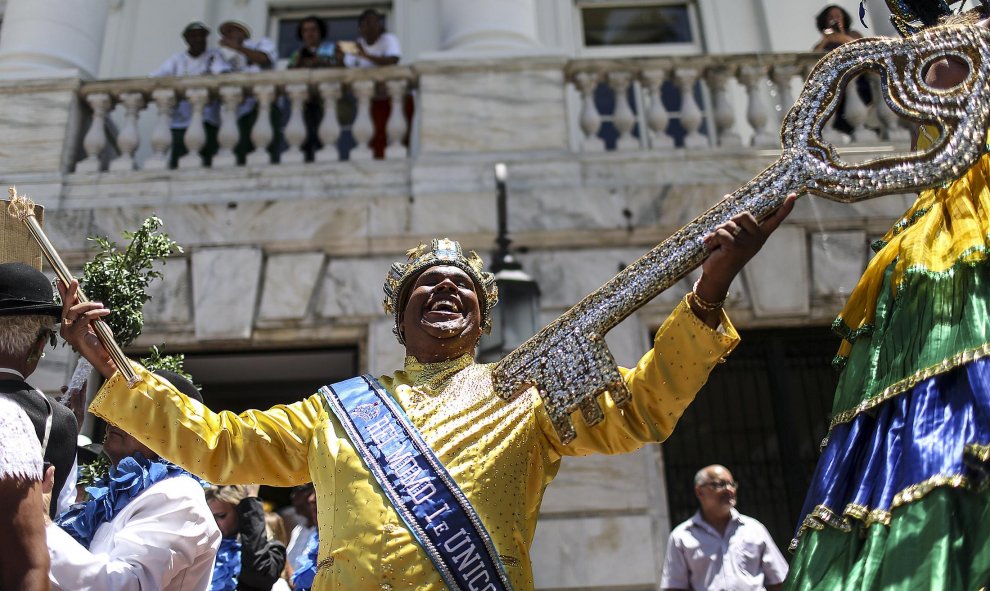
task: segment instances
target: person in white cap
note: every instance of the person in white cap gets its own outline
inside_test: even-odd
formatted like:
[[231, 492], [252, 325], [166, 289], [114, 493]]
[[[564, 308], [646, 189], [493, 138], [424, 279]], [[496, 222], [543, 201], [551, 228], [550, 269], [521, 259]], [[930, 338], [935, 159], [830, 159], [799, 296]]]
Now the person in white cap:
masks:
[[[252, 39], [250, 28], [240, 21], [229, 20], [222, 23], [218, 28], [221, 38], [219, 42], [220, 50], [233, 72], [241, 72], [252, 73], [273, 68], [278, 57], [276, 48], [273, 42], [267, 38]], [[257, 101], [252, 95], [242, 101], [237, 111], [239, 134], [239, 140], [234, 149], [238, 164], [245, 164], [246, 155], [255, 149], [250, 138], [251, 131], [258, 117]], [[280, 118], [276, 108], [270, 114], [273, 130], [278, 130]], [[277, 135], [267, 147], [275, 159], [274, 153], [281, 142], [281, 138]]]

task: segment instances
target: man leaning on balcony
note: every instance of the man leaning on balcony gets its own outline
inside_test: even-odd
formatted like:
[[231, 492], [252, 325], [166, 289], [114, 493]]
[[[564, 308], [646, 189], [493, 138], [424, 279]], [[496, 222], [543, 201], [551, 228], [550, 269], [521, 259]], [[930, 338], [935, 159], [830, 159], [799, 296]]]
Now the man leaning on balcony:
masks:
[[[204, 23], [197, 21], [187, 25], [181, 34], [188, 48], [171, 56], [156, 70], [149, 75], [153, 77], [178, 76], [192, 76], [218, 74], [230, 71], [230, 66], [217, 48], [207, 48], [207, 40], [210, 30]], [[182, 100], [177, 105], [173, 113], [171, 122], [172, 142], [169, 164], [170, 168], [177, 168], [180, 158], [189, 152], [185, 144], [185, 136], [192, 118], [192, 107], [188, 100]], [[199, 153], [205, 166], [209, 166], [218, 148], [217, 137], [219, 126], [219, 108], [216, 101], [207, 103], [203, 108], [202, 118], [206, 140]]]

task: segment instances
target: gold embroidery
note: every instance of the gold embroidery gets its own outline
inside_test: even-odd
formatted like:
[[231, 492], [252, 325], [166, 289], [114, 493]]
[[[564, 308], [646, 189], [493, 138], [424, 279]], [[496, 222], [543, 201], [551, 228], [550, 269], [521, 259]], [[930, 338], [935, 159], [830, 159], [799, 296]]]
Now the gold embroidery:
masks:
[[317, 563], [317, 572], [323, 571], [328, 569], [334, 565], [335, 560], [333, 556], [331, 556]]
[[[863, 401], [853, 408], [835, 415], [830, 424], [830, 430], [836, 426], [850, 421], [860, 414], [881, 404], [909, 390], [923, 381], [961, 366], [990, 355], [990, 342], [979, 347], [960, 352], [933, 366], [917, 371], [912, 375], [886, 387], [881, 393]], [[827, 443], [827, 437], [823, 444]]]
[[990, 445], [970, 444], [965, 447], [964, 454], [982, 462], [990, 462]]
[[[810, 529], [821, 530], [827, 525], [847, 533], [852, 531], [851, 519], [863, 522], [863, 527], [868, 528], [876, 523], [890, 527], [892, 512], [878, 508], [870, 510], [866, 506], [855, 504], [848, 504], [841, 516], [837, 515], [832, 509], [824, 505], [819, 505], [805, 517], [795, 538], [790, 541], [789, 548], [792, 552], [796, 549], [802, 536]], [[953, 475], [936, 475], [926, 480], [907, 487], [895, 494], [891, 504], [891, 510], [919, 500], [938, 488], [946, 487], [959, 489], [984, 490], [988, 488], [988, 483], [976, 486], [964, 475], [957, 474]], [[990, 446], [978, 446], [971, 444], [967, 449], [971, 447], [986, 447], [990, 455]]]
[[469, 353], [456, 358], [436, 363], [421, 363], [413, 357], [407, 357], [405, 363], [406, 372], [413, 378], [411, 386], [422, 393], [427, 394], [436, 394], [442, 392], [450, 382], [451, 378], [463, 369], [474, 363], [473, 355]]

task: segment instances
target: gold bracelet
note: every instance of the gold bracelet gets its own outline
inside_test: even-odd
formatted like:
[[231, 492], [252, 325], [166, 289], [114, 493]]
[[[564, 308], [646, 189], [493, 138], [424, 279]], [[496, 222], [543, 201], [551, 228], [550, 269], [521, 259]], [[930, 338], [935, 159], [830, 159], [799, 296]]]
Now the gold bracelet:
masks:
[[711, 312], [719, 309], [723, 307], [726, 300], [725, 298], [717, 302], [710, 302], [702, 298], [697, 294], [697, 290], [699, 279], [694, 285], [689, 295], [694, 304], [700, 309], [705, 312]]

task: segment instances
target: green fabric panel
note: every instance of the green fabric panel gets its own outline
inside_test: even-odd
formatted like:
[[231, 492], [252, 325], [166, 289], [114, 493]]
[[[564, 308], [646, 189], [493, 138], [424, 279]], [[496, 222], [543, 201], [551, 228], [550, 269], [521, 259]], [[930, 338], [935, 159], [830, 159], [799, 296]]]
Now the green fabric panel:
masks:
[[990, 494], [960, 489], [939, 488], [919, 500], [894, 510], [890, 527], [877, 524], [865, 529], [857, 521], [849, 534], [830, 527], [806, 532], [792, 560], [785, 590], [822, 590], [849, 591], [860, 590], [909, 591], [927, 589], [950, 590], [976, 590], [990, 583]]
[[990, 263], [960, 264], [944, 273], [934, 273], [922, 270], [910, 270], [904, 279], [897, 294], [892, 294], [891, 281], [896, 260], [885, 272], [883, 285], [876, 306], [876, 319], [872, 330], [858, 331], [839, 381], [833, 407], [833, 415], [853, 408], [863, 401], [877, 396], [886, 388], [911, 376], [920, 370], [936, 366], [957, 353], [982, 346], [990, 342], [990, 300], [984, 296], [990, 292]]

